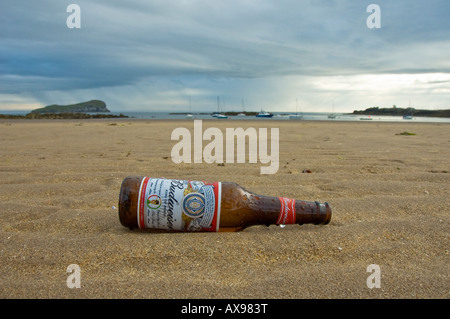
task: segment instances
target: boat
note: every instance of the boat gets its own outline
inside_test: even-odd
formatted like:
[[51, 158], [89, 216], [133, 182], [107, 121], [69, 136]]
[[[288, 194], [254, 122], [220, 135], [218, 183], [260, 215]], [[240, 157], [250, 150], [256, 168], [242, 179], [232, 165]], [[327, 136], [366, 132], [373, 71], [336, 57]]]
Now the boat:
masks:
[[333, 101], [332, 112], [332, 113], [328, 115], [328, 118], [331, 119], [335, 119], [336, 117], [336, 115], [334, 113], [334, 103]]
[[273, 114], [265, 111], [263, 110], [261, 110], [257, 115], [256, 113], [256, 117], [270, 118], [273, 117]]
[[228, 116], [224, 114], [216, 112], [214, 112], [211, 116], [219, 119], [223, 119], [228, 118]]
[[242, 104], [243, 112], [237, 114], [238, 117], [243, 117], [247, 116], [245, 113], [244, 99], [242, 99]]
[[370, 117], [361, 117], [360, 120], [371, 120], [373, 119], [369, 116]]
[[220, 119], [227, 119], [228, 117], [228, 116], [220, 112], [221, 111], [220, 100], [219, 95], [217, 98], [217, 112], [213, 112], [212, 114], [212, 118], [213, 117]]
[[289, 115], [289, 119], [296, 120], [301, 120], [303, 119], [303, 115], [301, 114], [299, 114], [298, 109], [298, 100], [296, 100], [296, 112], [295, 114], [291, 114]]
[[409, 100], [409, 106], [407, 110], [407, 113], [409, 114], [404, 114], [403, 117], [404, 120], [412, 120], [413, 118], [413, 113], [414, 109], [412, 108], [411, 107], [411, 103]]
[[191, 112], [191, 97], [189, 94], [189, 113], [185, 114], [185, 118], [193, 118], [193, 116]]
[[303, 115], [299, 114], [291, 114], [290, 116], [289, 114], [289, 119], [296, 120], [301, 120], [303, 119]]

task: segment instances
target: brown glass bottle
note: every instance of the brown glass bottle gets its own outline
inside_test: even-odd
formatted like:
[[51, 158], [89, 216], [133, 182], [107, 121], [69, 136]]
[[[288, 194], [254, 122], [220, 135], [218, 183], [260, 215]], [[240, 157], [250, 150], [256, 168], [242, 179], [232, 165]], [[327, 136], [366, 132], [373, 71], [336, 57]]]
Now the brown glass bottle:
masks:
[[170, 231], [238, 231], [254, 225], [289, 224], [329, 224], [331, 217], [331, 209], [328, 203], [323, 203], [291, 199], [287, 198], [258, 195], [248, 191], [237, 184], [230, 182], [212, 183], [159, 179], [140, 176], [129, 176], [123, 180], [119, 198], [119, 218], [122, 225], [131, 229], [138, 228], [149, 228], [164, 229]]

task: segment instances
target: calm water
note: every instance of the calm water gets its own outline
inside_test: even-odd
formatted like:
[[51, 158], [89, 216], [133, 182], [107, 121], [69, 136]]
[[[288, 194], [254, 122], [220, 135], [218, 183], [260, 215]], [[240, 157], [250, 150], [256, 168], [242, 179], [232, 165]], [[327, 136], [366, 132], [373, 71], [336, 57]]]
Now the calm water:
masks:
[[[274, 116], [271, 118], [260, 118], [253, 116], [229, 116], [228, 119], [236, 120], [261, 120], [266, 121], [275, 120], [298, 121], [304, 120], [311, 121], [345, 121], [378, 122], [419, 122], [450, 123], [450, 118], [413, 117], [413, 119], [407, 120], [400, 116], [378, 116], [356, 115], [341, 114], [337, 113], [335, 118], [328, 118], [329, 113], [324, 113], [304, 112], [300, 114], [304, 117], [301, 119], [292, 119], [289, 114], [273, 112]], [[172, 114], [160, 112], [112, 112], [112, 114], [118, 114], [122, 113], [132, 118], [145, 119], [199, 119], [203, 120], [210, 119], [221, 121], [226, 121], [227, 119], [217, 119], [208, 114], [197, 114], [193, 113], [191, 117], [187, 118], [184, 114]]]
[[[311, 121], [347, 121], [370, 122], [408, 122], [415, 123], [419, 122], [436, 123], [450, 123], [450, 118], [415, 117], [408, 120], [404, 119], [400, 116], [379, 116], [357, 115], [352, 115], [339, 113], [335, 113], [335, 118], [328, 118], [329, 113], [305, 112], [300, 114], [304, 117], [301, 119], [293, 119], [286, 113], [273, 112], [274, 116], [271, 118], [258, 118], [254, 116], [229, 116], [228, 120], [257, 120], [268, 121], [275, 120], [298, 121], [304, 120]], [[192, 117], [187, 117], [183, 114], [171, 114], [167, 112], [133, 112], [124, 111], [120, 112], [112, 112], [107, 114], [119, 115], [121, 113], [130, 117], [130, 118], [143, 119], [152, 119], [159, 120], [170, 119], [182, 119], [191, 120], [193, 119], [226, 121], [227, 119], [217, 119], [208, 114], [200, 114], [192, 113]], [[0, 111], [0, 114], [26, 115], [30, 111]]]

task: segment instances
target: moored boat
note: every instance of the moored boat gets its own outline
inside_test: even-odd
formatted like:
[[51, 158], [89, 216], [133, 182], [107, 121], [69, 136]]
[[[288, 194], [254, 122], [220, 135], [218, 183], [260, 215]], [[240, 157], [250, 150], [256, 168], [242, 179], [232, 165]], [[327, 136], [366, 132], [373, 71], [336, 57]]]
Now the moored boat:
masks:
[[268, 118], [273, 117], [273, 114], [265, 111], [263, 110], [262, 110], [255, 116], [258, 117], [263, 117]]

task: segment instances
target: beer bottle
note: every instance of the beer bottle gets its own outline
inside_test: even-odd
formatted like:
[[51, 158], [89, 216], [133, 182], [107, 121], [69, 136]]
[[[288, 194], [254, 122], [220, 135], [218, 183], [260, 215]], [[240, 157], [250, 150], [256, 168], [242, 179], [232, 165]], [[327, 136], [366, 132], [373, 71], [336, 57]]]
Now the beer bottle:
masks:
[[131, 229], [137, 228], [144, 229], [161, 229], [169, 231], [238, 231], [253, 225], [259, 225], [316, 224], [329, 224], [331, 217], [331, 209], [328, 203], [313, 202], [282, 197], [275, 197], [258, 195], [246, 190], [237, 184], [230, 182], [214, 182], [153, 178], [138, 176], [129, 176], [124, 179], [121, 186], [119, 201], [119, 219], [122, 225]]

